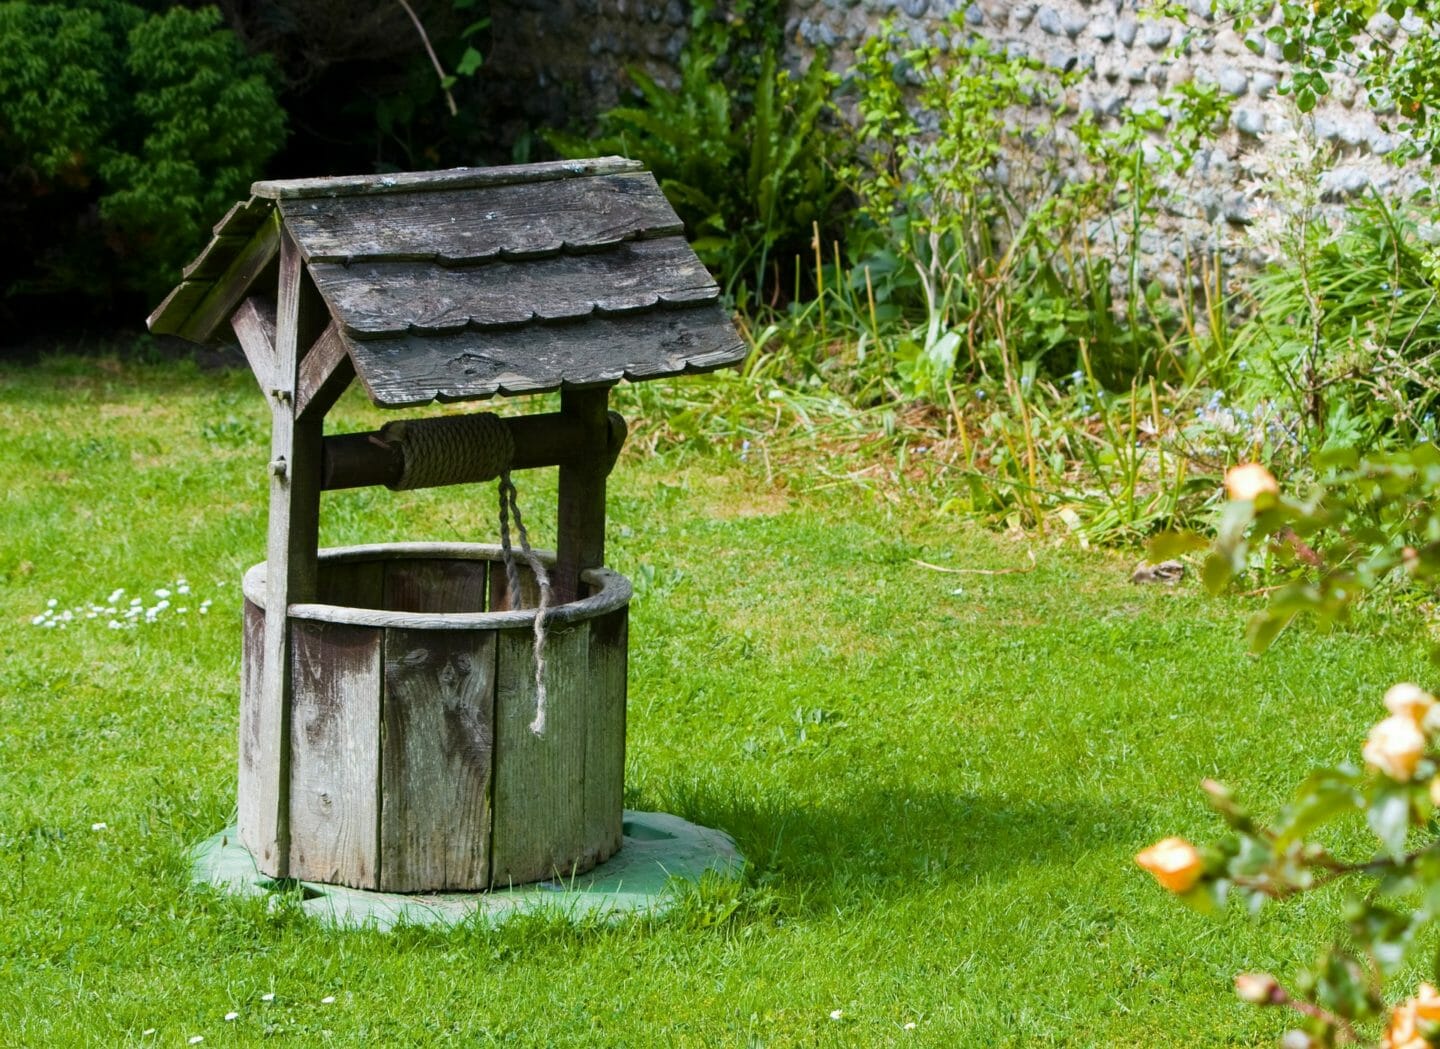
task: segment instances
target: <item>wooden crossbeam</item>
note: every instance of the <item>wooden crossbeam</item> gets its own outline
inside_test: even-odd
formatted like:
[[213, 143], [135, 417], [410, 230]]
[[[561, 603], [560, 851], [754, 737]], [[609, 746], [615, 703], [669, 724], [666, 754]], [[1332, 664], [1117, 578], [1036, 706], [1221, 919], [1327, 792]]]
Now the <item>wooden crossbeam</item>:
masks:
[[332, 320], [301, 362], [295, 386], [295, 408], [297, 419], [322, 418], [353, 380], [355, 372], [346, 343], [336, 322]]
[[268, 398], [275, 385], [275, 352], [276, 320], [274, 308], [268, 301], [252, 296], [243, 301], [231, 318], [231, 324], [244, 354], [263, 394]]

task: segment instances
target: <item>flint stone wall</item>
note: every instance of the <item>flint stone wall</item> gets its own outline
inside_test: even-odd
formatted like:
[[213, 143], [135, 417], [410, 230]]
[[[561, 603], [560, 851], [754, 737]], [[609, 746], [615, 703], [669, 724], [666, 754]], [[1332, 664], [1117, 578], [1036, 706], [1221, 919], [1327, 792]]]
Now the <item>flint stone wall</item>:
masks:
[[[1246, 236], [1246, 228], [1294, 205], [1272, 187], [1316, 183], [1320, 205], [1337, 213], [1344, 202], [1371, 190], [1405, 197], [1427, 187], [1419, 170], [1399, 168], [1385, 159], [1400, 144], [1354, 83], [1340, 77], [1315, 112], [1302, 117], [1277, 89], [1284, 67], [1277, 47], [1254, 30], [1249, 34], [1260, 53], [1210, 12], [1208, 0], [1189, 0], [1186, 20], [1157, 19], [1146, 12], [1147, 0], [1048, 0], [1038, 3], [997, 0], [791, 0], [785, 28], [791, 63], [803, 67], [823, 47], [833, 68], [843, 74], [853, 63], [856, 47], [888, 18], [918, 44], [927, 43], [943, 23], [958, 15], [970, 32], [1001, 47], [1083, 75], [1066, 101], [1070, 108], [1093, 111], [1103, 127], [1113, 125], [1126, 108], [1156, 108], [1169, 120], [1159, 100], [1166, 90], [1188, 79], [1218, 84], [1233, 100], [1230, 125], [1197, 159], [1181, 183], [1170, 186], [1164, 206], [1141, 235], [1142, 269], [1172, 291], [1178, 288], [1188, 258], [1219, 255], [1230, 268], [1261, 264], [1268, 258], [1265, 236]], [[495, 17], [497, 63], [504, 79], [531, 86], [525, 102], [534, 120], [582, 121], [628, 97], [625, 67], [635, 65], [663, 82], [672, 81], [691, 18], [686, 0], [519, 0], [511, 14]], [[1423, 26], [1412, 14], [1398, 21], [1381, 13], [1370, 23], [1373, 34], [1389, 41]], [[1111, 222], [1094, 236], [1127, 247]]]

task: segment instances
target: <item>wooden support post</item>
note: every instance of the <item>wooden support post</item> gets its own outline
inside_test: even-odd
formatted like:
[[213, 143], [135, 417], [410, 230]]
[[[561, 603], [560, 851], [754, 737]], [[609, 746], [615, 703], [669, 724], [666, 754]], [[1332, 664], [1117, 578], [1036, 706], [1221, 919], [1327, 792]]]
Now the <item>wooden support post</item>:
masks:
[[275, 878], [289, 874], [290, 735], [292, 698], [291, 659], [287, 611], [290, 603], [314, 601], [316, 592], [319, 499], [323, 418], [298, 419], [295, 400], [302, 351], [318, 336], [328, 318], [323, 304], [306, 279], [300, 250], [287, 231], [281, 233], [273, 386], [268, 392], [272, 413], [269, 525], [267, 547], [267, 585], [261, 669], [261, 702], [252, 715], [254, 748], [242, 748], [239, 787], [241, 837], [261, 871]]
[[579, 574], [584, 570], [603, 566], [605, 551], [605, 520], [606, 478], [612, 463], [609, 453], [610, 423], [607, 413], [608, 387], [561, 391], [561, 414], [570, 417], [579, 430], [578, 452], [571, 462], [561, 465], [559, 475], [557, 535], [557, 558], [552, 579], [553, 599], [557, 605], [579, 597]]

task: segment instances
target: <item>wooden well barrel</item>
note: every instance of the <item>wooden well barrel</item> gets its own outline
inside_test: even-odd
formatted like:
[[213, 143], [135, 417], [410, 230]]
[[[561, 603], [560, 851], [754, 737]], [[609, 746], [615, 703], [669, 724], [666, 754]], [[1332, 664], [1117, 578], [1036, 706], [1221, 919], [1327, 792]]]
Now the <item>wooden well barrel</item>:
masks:
[[[581, 873], [610, 857], [621, 845], [629, 581], [605, 568], [585, 571], [581, 598], [549, 609], [544, 653], [547, 712], [543, 735], [531, 731], [536, 711], [534, 593], [522, 594], [521, 608], [512, 611], [499, 547], [474, 544], [388, 544], [325, 550], [318, 555], [317, 603], [291, 604], [288, 619], [292, 690], [287, 767], [276, 770], [258, 735], [262, 717], [266, 563], [246, 573], [238, 803], [240, 837], [266, 874], [259, 841], [263, 784], [278, 775], [288, 786], [288, 877], [390, 892], [483, 890]], [[521, 566], [522, 590], [534, 591], [533, 575]]]

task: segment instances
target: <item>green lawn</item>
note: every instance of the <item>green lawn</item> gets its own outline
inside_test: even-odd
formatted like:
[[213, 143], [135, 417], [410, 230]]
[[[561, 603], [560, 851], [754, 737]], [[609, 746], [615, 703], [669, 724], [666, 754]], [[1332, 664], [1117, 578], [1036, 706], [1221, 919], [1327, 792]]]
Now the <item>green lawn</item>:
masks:
[[[241, 570], [263, 557], [268, 415], [249, 375], [62, 359], [31, 367], [0, 366], [0, 594], [0, 1045], [232, 1045], [271, 1039], [298, 1045], [1252, 1045], [1274, 1040], [1285, 1020], [1238, 1004], [1228, 984], [1238, 969], [1287, 970], [1335, 928], [1334, 895], [1245, 916], [1204, 917], [1182, 910], [1129, 861], [1135, 850], [1166, 834], [1216, 836], [1196, 781], [1218, 775], [1263, 807], [1276, 804], [1311, 765], [1354, 756], [1388, 683], [1429, 673], [1411, 623], [1371, 620], [1347, 635], [1294, 630], [1261, 662], [1245, 656], [1240, 631], [1250, 603], [1127, 583], [1130, 559], [1037, 540], [1033, 573], [943, 575], [911, 561], [990, 569], [1027, 565], [1027, 543], [876, 499], [858, 487], [808, 485], [803, 473], [768, 483], [760, 455], [626, 454], [611, 482], [610, 564], [634, 579], [626, 805], [666, 811], [731, 832], [752, 865], [740, 885], [706, 885], [665, 920], [586, 928], [532, 918], [501, 931], [326, 932], [287, 906], [272, 910], [190, 887], [184, 850], [225, 825], [233, 812]], [[491, 539], [494, 486], [397, 494], [379, 490], [325, 496], [325, 544], [392, 539]], [[177, 589], [189, 583], [152, 622], [112, 630], [108, 613], [54, 627], [31, 625], [53, 599], [56, 612]], [[520, 497], [545, 542], [553, 479], [520, 474]], [[336, 412], [342, 429], [371, 427], [380, 417], [351, 393]]]

